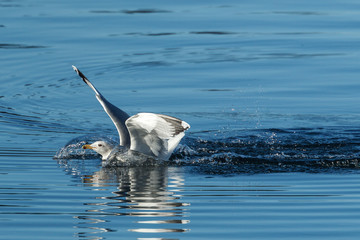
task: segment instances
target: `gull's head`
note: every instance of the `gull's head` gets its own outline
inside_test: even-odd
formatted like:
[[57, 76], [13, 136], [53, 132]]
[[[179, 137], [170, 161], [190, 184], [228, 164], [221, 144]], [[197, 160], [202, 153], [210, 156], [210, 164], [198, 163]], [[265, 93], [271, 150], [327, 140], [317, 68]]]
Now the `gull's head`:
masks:
[[113, 145], [104, 141], [97, 141], [91, 144], [83, 145], [82, 148], [85, 149], [91, 149], [100, 154], [101, 155], [103, 160], [106, 160], [113, 149], [114, 147]]

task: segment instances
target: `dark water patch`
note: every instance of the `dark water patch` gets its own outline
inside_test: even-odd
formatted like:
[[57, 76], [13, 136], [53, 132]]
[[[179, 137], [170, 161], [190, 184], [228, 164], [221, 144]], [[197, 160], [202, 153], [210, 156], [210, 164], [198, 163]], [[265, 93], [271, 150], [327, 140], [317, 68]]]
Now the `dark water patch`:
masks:
[[[151, 33], [147, 33], [135, 32], [133, 33], [125, 33], [125, 35], [129, 35], [144, 36], [156, 36], [154, 37], [161, 36], [168, 36], [175, 35], [178, 33], [171, 32], [167, 32]], [[110, 36], [119, 36], [115, 34], [113, 34]]]
[[92, 13], [107, 14], [120, 13], [123, 11], [117, 10], [93, 10], [89, 12]]
[[171, 13], [171, 11], [158, 9], [137, 9], [135, 10], [124, 10], [123, 13], [130, 14], [141, 14], [158, 13]]
[[160, 13], [169, 13], [172, 11], [157, 9], [137, 9], [133, 10], [93, 10], [89, 12], [93, 13], [110, 14], [118, 13], [131, 14], [143, 14]]
[[214, 92], [222, 92], [235, 91], [232, 89], [205, 89], [201, 91]]
[[312, 15], [327, 15], [324, 13], [312, 11], [275, 11], [272, 13], [277, 14], [294, 15], [301, 15], [305, 16]]
[[206, 35], [226, 35], [237, 34], [236, 32], [232, 32], [220, 31], [193, 31], [195, 32], [190, 32], [190, 34]]
[[5, 25], [0, 24], [0, 27], [5, 27]]
[[[253, 35], [256, 33], [244, 32], [237, 32], [217, 31], [191, 31], [193, 32], [188, 32], [188, 34], [203, 35], [251, 35], [249, 34]], [[150, 33], [133, 32], [129, 32], [131, 33], [126, 33], [123, 35], [128, 35], [149, 36], [161, 36], [178, 35], [183, 34], [185, 33], [177, 32], [179, 33], [171, 32]], [[279, 35], [308, 35], [323, 34], [320, 32], [279, 32], [277, 33], [272, 33], [270, 34]], [[111, 34], [108, 36], [118, 36], [121, 34]], [[267, 33], [258, 33], [256, 34], [263, 35], [267, 35]]]
[[323, 34], [320, 32], [280, 32], [276, 33], [273, 34], [277, 35], [310, 35]]
[[147, 36], [165, 36], [174, 35], [177, 33], [165, 32], [163, 33], [149, 33], [145, 35]]
[[0, 43], [0, 49], [26, 49], [47, 48], [46, 46], [34, 45], [18, 44], [12, 44], [4, 43]]

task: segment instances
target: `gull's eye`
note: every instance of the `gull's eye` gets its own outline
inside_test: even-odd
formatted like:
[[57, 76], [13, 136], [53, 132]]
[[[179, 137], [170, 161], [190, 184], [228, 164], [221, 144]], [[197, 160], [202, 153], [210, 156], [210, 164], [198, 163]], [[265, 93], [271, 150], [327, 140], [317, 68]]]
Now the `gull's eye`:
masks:
[[98, 144], [98, 147], [102, 147], [103, 145], [102, 144]]

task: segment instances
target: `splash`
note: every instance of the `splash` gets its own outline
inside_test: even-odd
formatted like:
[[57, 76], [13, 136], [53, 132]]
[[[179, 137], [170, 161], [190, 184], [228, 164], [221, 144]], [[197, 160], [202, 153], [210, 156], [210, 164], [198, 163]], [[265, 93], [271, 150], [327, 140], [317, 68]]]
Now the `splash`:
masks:
[[[219, 138], [204, 137], [204, 136], [196, 138], [192, 136], [185, 138], [182, 144], [177, 147], [169, 161], [165, 162], [159, 162], [153, 159], [148, 159], [142, 162], [150, 165], [159, 164], [164, 164], [176, 166], [189, 166], [198, 171], [214, 174], [249, 173], [292, 172], [324, 172], [341, 170], [356, 170], [360, 169], [360, 129], [333, 128], [310, 128], [308, 129], [268, 129], [245, 131], [240, 131], [228, 133], [223, 132]], [[92, 159], [96, 158], [100, 159], [100, 156], [91, 151], [81, 149], [81, 146], [87, 143], [99, 140], [99, 136], [84, 136], [72, 140], [61, 149], [58, 152], [54, 158], [59, 159]], [[124, 165], [112, 161], [106, 166], [115, 167]], [[113, 138], [101, 136], [102, 140], [114, 142]]]
[[360, 144], [360, 130], [356, 129], [336, 128], [315, 128], [313, 129], [268, 129], [248, 131], [224, 134], [222, 136], [231, 136], [215, 139], [209, 139], [199, 138], [186, 141], [189, 147], [193, 150], [191, 156], [183, 155], [183, 159], [177, 162], [187, 163], [194, 166], [209, 173], [230, 173], [239, 172], [248, 173], [289, 172], [293, 171], [300, 172], [324, 172], [342, 169], [350, 170], [356, 170], [360, 168], [359, 160], [360, 156], [359, 148]]
[[87, 144], [100, 140], [111, 143], [111, 144], [116, 145], [116, 140], [113, 138], [107, 136], [99, 135], [85, 135], [73, 139], [71, 140], [55, 154], [54, 159], [90, 159], [101, 158], [101, 156], [93, 151], [86, 150], [81, 147], [86, 144]]

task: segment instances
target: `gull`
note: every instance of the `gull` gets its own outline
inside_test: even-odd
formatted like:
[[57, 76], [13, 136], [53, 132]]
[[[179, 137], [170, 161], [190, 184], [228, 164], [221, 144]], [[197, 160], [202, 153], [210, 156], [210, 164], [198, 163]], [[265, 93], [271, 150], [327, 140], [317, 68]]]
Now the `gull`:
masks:
[[76, 66], [72, 66], [75, 71], [82, 79], [95, 93], [96, 97], [114, 124], [118, 132], [120, 141], [119, 146], [114, 146], [113, 144], [103, 141], [97, 141], [91, 144], [84, 145], [82, 149], [92, 149], [101, 155], [103, 160], [109, 160], [110, 157], [114, 157], [118, 160], [125, 161], [130, 158], [124, 156], [124, 154], [111, 154], [116, 150], [120, 149], [122, 153], [132, 153], [132, 156], [148, 157], [163, 160], [168, 160], [176, 147], [184, 136], [186, 130], [190, 128], [189, 124], [177, 118], [161, 114], [149, 113], [139, 113], [131, 117], [125, 112], [112, 104], [104, 98], [104, 97]]

